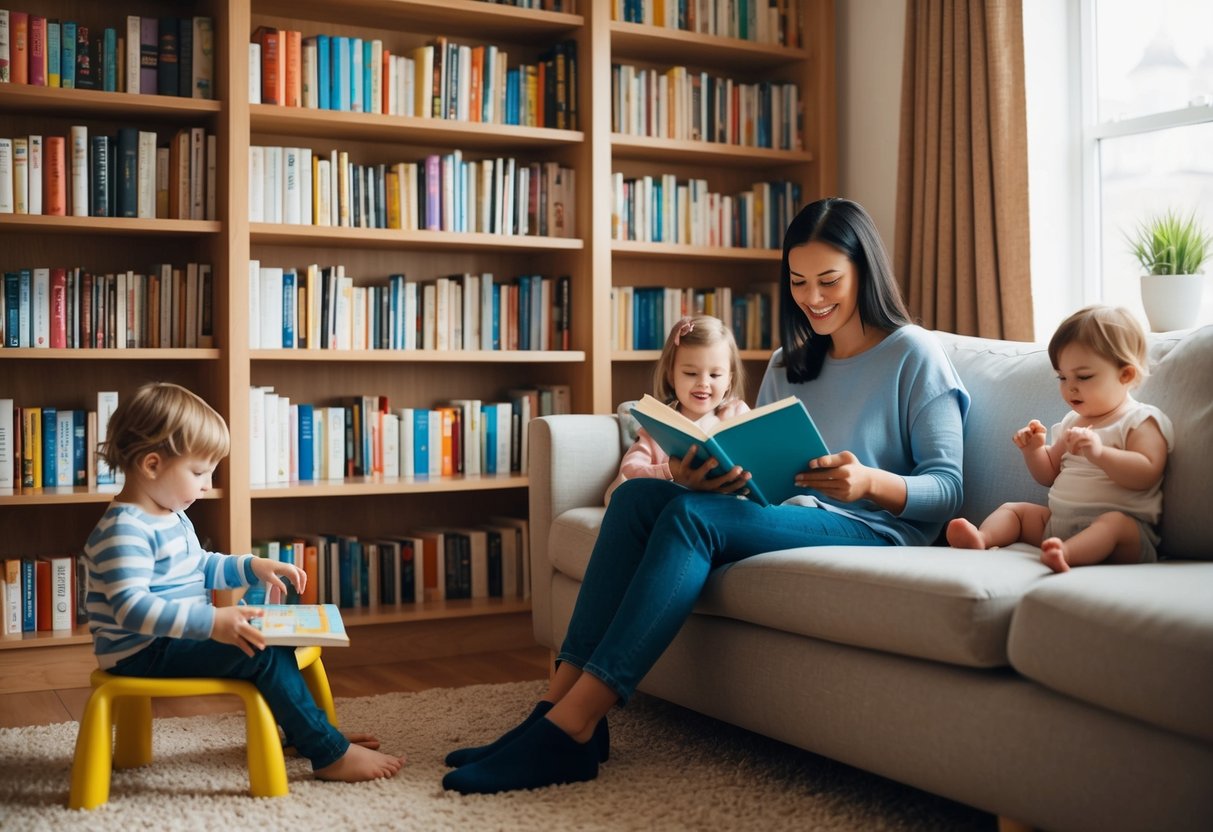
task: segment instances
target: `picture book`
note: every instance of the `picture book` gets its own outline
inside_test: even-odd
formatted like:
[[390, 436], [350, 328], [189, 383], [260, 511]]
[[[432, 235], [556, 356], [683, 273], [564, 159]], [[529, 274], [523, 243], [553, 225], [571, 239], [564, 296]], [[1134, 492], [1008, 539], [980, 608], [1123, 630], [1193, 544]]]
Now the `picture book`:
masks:
[[701, 463], [714, 456], [718, 464], [712, 475], [718, 475], [737, 465], [751, 474], [747, 497], [764, 506], [780, 504], [791, 497], [809, 491], [794, 484], [795, 475], [806, 470], [810, 460], [830, 453], [810, 416], [798, 398], [790, 397], [768, 404], [716, 425], [706, 431], [689, 419], [651, 396], [646, 395], [632, 408], [632, 414], [663, 450], [673, 458], [682, 458], [693, 444], [699, 447], [695, 458]]
[[266, 605], [250, 605], [251, 608], [264, 610], [264, 616], [250, 619], [253, 625], [262, 631], [268, 645], [300, 646], [304, 645], [349, 646], [349, 640], [338, 606], [331, 604], [314, 605], [292, 604], [281, 605], [270, 604]]

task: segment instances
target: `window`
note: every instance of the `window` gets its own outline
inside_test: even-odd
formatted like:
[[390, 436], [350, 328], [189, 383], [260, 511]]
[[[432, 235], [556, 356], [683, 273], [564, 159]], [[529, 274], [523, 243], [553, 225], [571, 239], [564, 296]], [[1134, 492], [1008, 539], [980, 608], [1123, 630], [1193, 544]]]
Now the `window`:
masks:
[[[1145, 324], [1139, 289], [1140, 268], [1130, 253], [1124, 235], [1149, 216], [1171, 210], [1185, 216], [1194, 212], [1206, 229], [1213, 230], [1213, 4], [1205, 0], [1154, 0], [1148, 4], [1127, 0], [1078, 0], [1080, 37], [1082, 192], [1082, 303], [1105, 302], [1133, 309]], [[1213, 323], [1213, 278], [1206, 278], [1199, 324]], [[1213, 275], [1213, 259], [1206, 261], [1205, 272]]]

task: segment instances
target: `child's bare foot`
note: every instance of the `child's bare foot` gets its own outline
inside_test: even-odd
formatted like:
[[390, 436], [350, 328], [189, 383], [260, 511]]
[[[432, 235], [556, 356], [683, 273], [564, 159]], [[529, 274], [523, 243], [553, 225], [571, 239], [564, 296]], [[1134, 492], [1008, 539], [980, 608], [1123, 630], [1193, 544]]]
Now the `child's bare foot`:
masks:
[[404, 757], [395, 757], [352, 743], [345, 754], [334, 763], [314, 771], [315, 776], [320, 780], [351, 782], [356, 782], [393, 777], [404, 764]]
[[1041, 545], [1041, 561], [1053, 571], [1059, 573], [1069, 571], [1070, 567], [1065, 558], [1065, 544], [1059, 537], [1052, 537], [1043, 541]]
[[962, 518], [958, 518], [949, 522], [946, 532], [946, 538], [950, 546], [955, 548], [972, 549], [984, 549], [988, 548], [985, 542], [984, 537], [978, 528], [968, 520]]

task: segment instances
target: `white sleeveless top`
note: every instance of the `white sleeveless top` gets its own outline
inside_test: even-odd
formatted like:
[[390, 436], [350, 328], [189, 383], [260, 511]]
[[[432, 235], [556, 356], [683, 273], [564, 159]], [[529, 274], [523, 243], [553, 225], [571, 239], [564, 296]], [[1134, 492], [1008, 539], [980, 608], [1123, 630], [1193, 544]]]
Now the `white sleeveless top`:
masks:
[[[1049, 508], [1054, 513], [1069, 513], [1079, 510], [1121, 511], [1152, 525], [1158, 523], [1162, 505], [1162, 478], [1147, 490], [1134, 490], [1118, 485], [1099, 467], [1081, 455], [1065, 453], [1061, 461], [1060, 471], [1049, 493]], [[1173, 429], [1170, 419], [1155, 406], [1138, 402], [1131, 399], [1123, 415], [1114, 422], [1093, 429], [1106, 447], [1125, 449], [1128, 434], [1151, 417], [1155, 420], [1166, 442], [1168, 453], [1173, 449]], [[1053, 441], [1064, 431], [1075, 425], [1081, 416], [1072, 410], [1062, 421], [1051, 428], [1050, 436]]]

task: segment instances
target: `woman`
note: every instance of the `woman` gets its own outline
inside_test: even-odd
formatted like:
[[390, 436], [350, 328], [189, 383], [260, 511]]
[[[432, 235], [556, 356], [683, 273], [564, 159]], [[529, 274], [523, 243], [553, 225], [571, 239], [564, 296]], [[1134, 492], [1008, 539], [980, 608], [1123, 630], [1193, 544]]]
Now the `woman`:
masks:
[[784, 346], [772, 356], [760, 389], [758, 405], [794, 394], [804, 402], [833, 454], [809, 461], [795, 482], [815, 492], [766, 509], [736, 496], [749, 477], [739, 469], [709, 478], [715, 459], [695, 469], [691, 456], [669, 462], [673, 480], [628, 480], [615, 491], [603, 521], [549, 689], [526, 720], [491, 745], [451, 752], [446, 762], [459, 767], [444, 777], [444, 787], [466, 793], [487, 793], [593, 779], [608, 753], [607, 713], [616, 702], [625, 703], [685, 622], [712, 570], [764, 552], [805, 546], [844, 545], [930, 545], [962, 504], [962, 433], [970, 398], [936, 339], [910, 321], [871, 217], [856, 203], [836, 198], [817, 201], [801, 211], [785, 233], [781, 273], [780, 328]]

